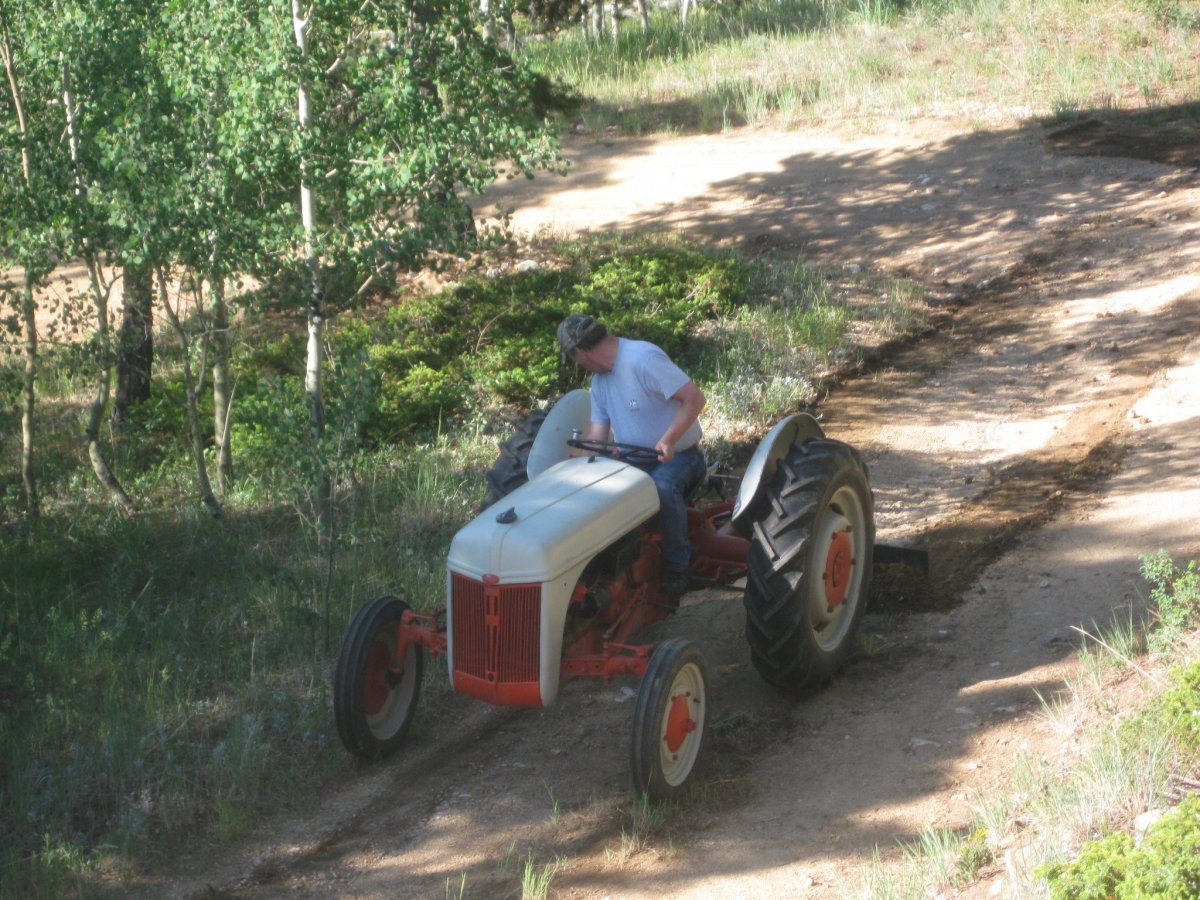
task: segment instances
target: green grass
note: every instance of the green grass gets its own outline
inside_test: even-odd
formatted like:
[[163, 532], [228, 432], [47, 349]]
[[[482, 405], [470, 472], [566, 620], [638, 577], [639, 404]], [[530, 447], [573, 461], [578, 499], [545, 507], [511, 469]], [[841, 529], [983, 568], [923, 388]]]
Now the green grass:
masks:
[[650, 35], [628, 26], [616, 44], [587, 40], [578, 29], [526, 44], [524, 54], [545, 74], [568, 83], [592, 102], [581, 118], [592, 130], [615, 124], [631, 134], [684, 128], [713, 132], [738, 125], [831, 123], [867, 125], [879, 118], [949, 117], [962, 122], [995, 122], [1093, 107], [1122, 107], [1169, 103], [1194, 96], [1199, 67], [1193, 51], [1196, 26], [1193, 6], [1164, 0], [925, 0], [791, 0], [701, 7], [685, 29], [667, 11], [653, 17]]
[[537, 863], [531, 849], [524, 862], [521, 879], [521, 900], [546, 900], [552, 882], [560, 867], [560, 863], [556, 861], [552, 863], [542, 864]]
[[[5, 888], [17, 895], [55, 894], [64, 867], [77, 878], [96, 877], [119, 860], [150, 859], [187, 835], [192, 842], [230, 843], [243, 835], [265, 809], [286, 801], [319, 770], [325, 778], [344, 777], [352, 770], [330, 727], [329, 666], [343, 625], [365, 598], [400, 589], [427, 607], [441, 595], [445, 544], [477, 500], [465, 475], [455, 481], [446, 448], [416, 447], [403, 459], [379, 459], [369, 483], [344, 490], [340, 507], [346, 531], [327, 601], [311, 536], [287, 508], [239, 510], [220, 523], [188, 510], [145, 514], [130, 520], [101, 516], [71, 521], [48, 516], [38, 527], [6, 532], [0, 554], [3, 640], [0, 644], [0, 693], [5, 697], [0, 733], [6, 783], [0, 803]], [[441, 504], [431, 502], [430, 478], [440, 492]]]

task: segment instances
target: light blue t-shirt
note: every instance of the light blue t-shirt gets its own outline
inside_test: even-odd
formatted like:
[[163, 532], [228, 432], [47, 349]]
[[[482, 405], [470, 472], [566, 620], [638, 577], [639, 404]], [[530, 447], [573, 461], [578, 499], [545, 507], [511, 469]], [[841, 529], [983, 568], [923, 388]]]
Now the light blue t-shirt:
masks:
[[[691, 380], [658, 346], [649, 342], [619, 338], [618, 350], [611, 372], [593, 374], [591, 388], [591, 421], [600, 424], [610, 423], [617, 441], [653, 448], [669, 426], [679, 406], [671, 397]], [[695, 420], [676, 444], [676, 451], [686, 450], [699, 442], [701, 435], [700, 423]]]

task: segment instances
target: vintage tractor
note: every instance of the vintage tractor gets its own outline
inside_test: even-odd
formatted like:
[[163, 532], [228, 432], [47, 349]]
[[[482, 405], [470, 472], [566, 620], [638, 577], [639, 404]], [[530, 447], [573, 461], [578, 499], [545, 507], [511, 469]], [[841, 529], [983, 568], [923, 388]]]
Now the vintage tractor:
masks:
[[[662, 593], [657, 491], [639, 464], [655, 460], [654, 449], [578, 439], [589, 420], [588, 392], [579, 389], [522, 423], [489, 476], [490, 489], [484, 510], [454, 537], [448, 554], [445, 605], [432, 614], [420, 614], [395, 597], [382, 597], [362, 607], [345, 632], [335, 676], [334, 709], [341, 740], [352, 753], [369, 760], [388, 756], [402, 745], [418, 704], [426, 652], [446, 657], [453, 690], [499, 705], [545, 706], [555, 702], [562, 682], [581, 676], [641, 678], [633, 713], [631, 763], [635, 789], [659, 800], [680, 791], [695, 766], [704, 734], [708, 703], [706, 662], [697, 644], [676, 637], [656, 644], [638, 642], [646, 627], [672, 613], [679, 603]], [[856, 449], [826, 437], [813, 417], [798, 413], [779, 422], [756, 448], [734, 496], [689, 502], [688, 518], [693, 554], [693, 589], [745, 580], [746, 634], [754, 667], [767, 682], [785, 689], [825, 683], [846, 660], [864, 610], [875, 547], [872, 496], [865, 464]], [[721, 484], [712, 470], [692, 495]]]

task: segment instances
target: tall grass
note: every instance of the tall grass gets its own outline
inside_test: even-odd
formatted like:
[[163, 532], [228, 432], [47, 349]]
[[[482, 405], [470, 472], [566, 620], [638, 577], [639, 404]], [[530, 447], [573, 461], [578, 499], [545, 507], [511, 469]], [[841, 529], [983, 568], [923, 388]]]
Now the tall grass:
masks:
[[1189, 5], [1162, 0], [933, 0], [905, 2], [898, 0], [752, 0], [743, 4], [702, 7], [685, 29], [666, 11], [653, 18], [649, 35], [628, 27], [615, 45], [589, 40], [578, 29], [526, 45], [524, 52], [543, 73], [569, 83], [595, 103], [583, 118], [592, 129], [614, 124], [632, 132], [685, 128], [712, 131], [741, 124], [867, 123], [876, 118], [950, 117], [967, 122], [996, 122], [1083, 108], [1167, 103], [1192, 98], [1200, 65], [1193, 51], [1196, 25], [1186, 14]]
[[861, 275], [837, 276], [787, 257], [771, 256], [757, 260], [752, 300], [716, 322], [702, 334], [702, 346], [709, 348], [692, 375], [702, 384], [709, 399], [705, 422], [718, 453], [724, 441], [744, 439], [796, 409], [815, 405], [831, 372], [861, 363], [861, 350], [920, 328], [924, 314], [919, 291], [907, 282]]
[[412, 447], [402, 460], [386, 453], [369, 465], [367, 480], [343, 489], [339, 515], [344, 533], [327, 609], [313, 539], [286, 506], [234, 510], [222, 524], [186, 508], [125, 519], [75, 512], [70, 520], [52, 517], [24, 531], [5, 530], [0, 553], [3, 637], [0, 641], [0, 756], [6, 779], [0, 799], [0, 896], [55, 896], [66, 882], [89, 884], [136, 858], [163, 851], [186, 834], [193, 841], [224, 843], [240, 837], [263, 809], [289, 796], [317, 770], [330, 777], [350, 770], [330, 727], [329, 668], [342, 625], [367, 597], [400, 590], [418, 607], [434, 606], [441, 599], [445, 544], [476, 502], [473, 480], [461, 468], [468, 455], [442, 447]]

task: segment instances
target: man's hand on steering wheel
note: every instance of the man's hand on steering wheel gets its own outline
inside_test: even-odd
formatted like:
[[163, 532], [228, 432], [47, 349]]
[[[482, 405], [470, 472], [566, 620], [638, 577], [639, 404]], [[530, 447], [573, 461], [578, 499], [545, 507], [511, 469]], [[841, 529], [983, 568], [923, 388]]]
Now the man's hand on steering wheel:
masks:
[[658, 449], [621, 442], [583, 438], [572, 438], [567, 441], [567, 445], [577, 451], [582, 451], [582, 455], [603, 455], [610, 456], [620, 461], [643, 464], [661, 461]]

